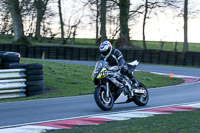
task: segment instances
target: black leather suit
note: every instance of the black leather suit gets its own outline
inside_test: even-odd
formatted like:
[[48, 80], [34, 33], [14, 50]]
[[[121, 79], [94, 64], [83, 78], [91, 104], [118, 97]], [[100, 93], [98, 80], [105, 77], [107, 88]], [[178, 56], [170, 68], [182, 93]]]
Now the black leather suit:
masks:
[[125, 62], [125, 59], [124, 61], [123, 56], [121, 52], [120, 51], [120, 50], [112, 48], [111, 54], [107, 57], [108, 56], [103, 56], [101, 53], [101, 60], [104, 60], [108, 62], [110, 66], [118, 66], [121, 71], [121, 72], [123, 75], [127, 75], [131, 80], [135, 82], [135, 79], [133, 74], [131, 74], [133, 73], [129, 71], [128, 66]]

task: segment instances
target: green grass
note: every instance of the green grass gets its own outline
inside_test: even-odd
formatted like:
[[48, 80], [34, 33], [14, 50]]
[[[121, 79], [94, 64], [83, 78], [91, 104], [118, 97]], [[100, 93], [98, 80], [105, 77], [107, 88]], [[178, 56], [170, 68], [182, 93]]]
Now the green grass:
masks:
[[[161, 49], [160, 45], [161, 46], [159, 41], [147, 41], [147, 49], [156, 49], [160, 50]], [[164, 45], [162, 50], [170, 51], [174, 51], [175, 46], [175, 42], [164, 42]], [[200, 43], [189, 43], [189, 51], [191, 51], [200, 52]], [[136, 46], [140, 46], [139, 47], [143, 48], [143, 46], [142, 41], [138, 40], [132, 40], [131, 43]], [[177, 51], [181, 52], [183, 48], [183, 42], [178, 42], [177, 49]]]
[[[95, 46], [95, 39], [89, 39], [85, 38], [87, 39], [79, 38], [75, 39], [75, 44], [77, 45], [72, 45], [72, 39], [68, 39], [68, 40], [67, 44], [61, 44], [61, 39], [59, 38], [55, 38], [51, 40], [52, 39], [46, 38], [41, 41], [43, 42], [38, 42], [37, 40], [31, 39], [29, 38], [31, 43], [33, 43], [30, 45], [37, 46], [67, 46], [82, 47], [97, 47], [99, 46]], [[9, 35], [1, 35], [0, 33], [0, 43], [12, 43], [13, 41], [13, 37]]]
[[140, 118], [127, 120], [123, 121], [109, 122], [106, 123], [101, 125], [85, 126], [80, 126], [76, 128], [61, 130], [46, 131], [48, 132], [46, 133], [199, 133], [200, 131], [200, 125], [199, 127], [200, 121], [200, 110], [194, 110], [196, 111], [184, 112], [178, 112], [171, 114], [156, 115], [156, 116], [145, 118]]
[[[21, 63], [42, 63], [44, 64], [44, 68], [45, 86], [47, 87], [47, 91], [46, 94], [42, 95], [33, 96], [24, 98], [1, 100], [0, 102], [10, 101], [23, 100], [35, 99], [60, 97], [71, 96], [83, 95], [88, 94], [92, 94], [94, 91], [94, 85], [92, 80], [91, 79], [91, 74], [94, 68], [93, 66], [88, 66], [62, 63], [47, 61], [21, 58]], [[144, 83], [147, 87], [148, 88], [167, 86], [172, 85], [183, 83], [182, 79], [175, 78], [171, 78], [164, 76], [149, 73], [145, 72], [135, 72], [135, 76], [137, 80]]]
[[93, 48], [97, 47], [99, 47], [94, 45], [95, 44], [95, 40], [93, 39], [85, 39], [77, 38], [75, 41], [75, 45], [72, 45], [72, 41], [70, 38], [67, 43], [68, 44], [60, 44], [61, 40], [60, 42], [60, 39], [56, 39], [58, 38], [55, 39], [51, 41], [45, 40], [44, 41], [40, 43], [36, 41], [33, 40], [32, 43], [33, 46], [66, 46], [81, 47], [87, 47], [85, 48], [90, 47], [88, 48], [95, 47]]

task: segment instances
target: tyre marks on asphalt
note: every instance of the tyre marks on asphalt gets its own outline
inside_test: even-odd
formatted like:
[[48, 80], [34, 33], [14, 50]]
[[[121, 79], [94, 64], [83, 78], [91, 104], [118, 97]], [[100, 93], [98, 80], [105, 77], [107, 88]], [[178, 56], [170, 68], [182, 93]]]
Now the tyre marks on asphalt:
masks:
[[111, 121], [115, 121], [128, 120], [134, 118], [140, 118], [149, 117], [162, 114], [169, 114], [180, 111], [192, 111], [200, 108], [200, 101], [196, 103], [191, 103], [173, 106], [159, 107], [151, 108], [147, 109], [135, 110], [130, 111], [122, 112], [111, 114], [102, 114], [85, 117], [78, 118], [74, 119], [63, 120], [51, 122], [41, 123], [12, 128], [0, 129], [0, 133], [39, 133], [44, 132], [47, 130], [67, 129], [79, 126], [92, 125], [97, 125], [105, 123]]

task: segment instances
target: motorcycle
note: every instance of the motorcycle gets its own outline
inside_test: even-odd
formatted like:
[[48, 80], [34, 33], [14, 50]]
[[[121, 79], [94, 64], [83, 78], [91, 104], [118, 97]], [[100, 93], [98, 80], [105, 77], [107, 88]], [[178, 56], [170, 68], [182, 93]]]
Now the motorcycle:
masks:
[[[108, 111], [112, 109], [114, 104], [119, 103], [125, 103], [134, 102], [136, 105], [141, 106], [145, 106], [148, 102], [149, 98], [149, 94], [147, 89], [143, 83], [139, 82], [139, 86], [135, 87], [132, 82], [127, 76], [120, 73], [120, 70], [116, 69], [116, 66], [109, 66], [108, 62], [101, 60], [96, 63], [94, 70], [92, 74], [92, 79], [94, 82], [95, 86], [94, 97], [95, 101], [99, 108], [100, 108], [105, 111]], [[131, 72], [134, 72], [135, 68], [138, 66], [139, 62], [137, 60], [133, 62], [128, 64], [128, 67]]]

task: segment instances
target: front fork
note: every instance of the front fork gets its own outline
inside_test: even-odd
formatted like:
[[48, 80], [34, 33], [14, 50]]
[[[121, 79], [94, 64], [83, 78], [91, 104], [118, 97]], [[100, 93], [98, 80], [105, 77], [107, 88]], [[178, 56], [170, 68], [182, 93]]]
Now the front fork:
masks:
[[109, 82], [106, 82], [106, 97], [109, 97], [110, 90], [109, 87]]

